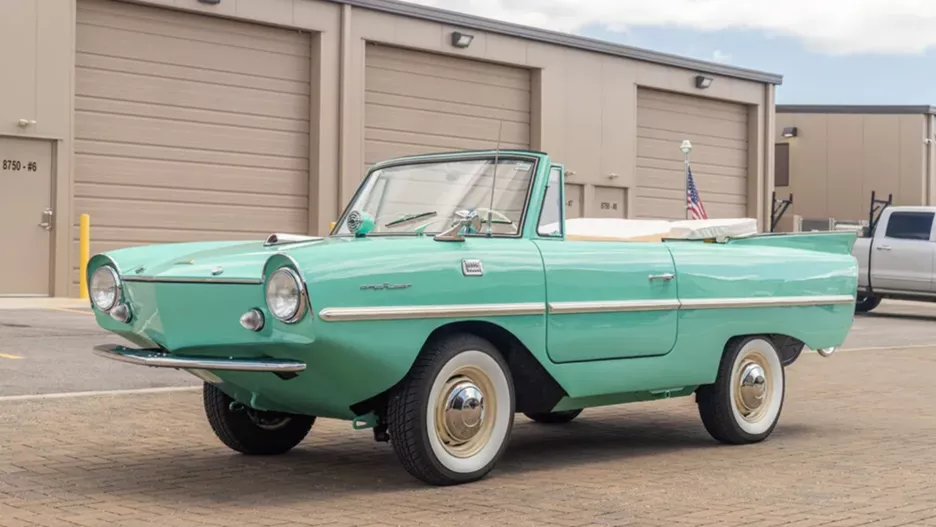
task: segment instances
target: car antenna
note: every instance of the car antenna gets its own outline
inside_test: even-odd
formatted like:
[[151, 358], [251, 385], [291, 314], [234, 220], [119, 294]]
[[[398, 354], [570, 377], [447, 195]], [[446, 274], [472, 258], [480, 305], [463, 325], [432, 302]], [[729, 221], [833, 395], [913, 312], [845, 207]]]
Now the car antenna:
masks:
[[495, 150], [494, 167], [492, 181], [492, 188], [490, 201], [490, 205], [488, 209], [488, 218], [487, 222], [488, 226], [488, 237], [492, 237], [492, 216], [493, 212], [494, 196], [496, 188], [496, 176], [499, 163], [499, 154], [503, 121], [502, 118], [499, 122], [498, 136]]

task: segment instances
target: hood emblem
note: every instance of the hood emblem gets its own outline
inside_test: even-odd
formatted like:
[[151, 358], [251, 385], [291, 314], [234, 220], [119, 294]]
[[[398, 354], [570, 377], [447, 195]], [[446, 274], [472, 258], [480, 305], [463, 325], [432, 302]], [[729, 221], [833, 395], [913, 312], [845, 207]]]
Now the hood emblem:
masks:
[[400, 289], [405, 289], [411, 287], [411, 284], [396, 284], [385, 283], [381, 284], [370, 284], [360, 286], [361, 290], [377, 290]]
[[174, 265], [180, 265], [187, 264], [189, 265], [194, 264], [194, 260], [190, 259], [188, 260], [181, 260], [174, 263]]
[[212, 275], [215, 276], [221, 275], [223, 272], [223, 268], [219, 266], [212, 269], [211, 272]]

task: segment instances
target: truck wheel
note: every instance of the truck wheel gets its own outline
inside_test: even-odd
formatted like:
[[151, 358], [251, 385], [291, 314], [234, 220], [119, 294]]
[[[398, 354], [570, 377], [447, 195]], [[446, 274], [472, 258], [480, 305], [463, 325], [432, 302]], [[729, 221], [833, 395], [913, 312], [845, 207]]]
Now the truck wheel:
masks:
[[857, 312], [864, 313], [869, 312], [876, 308], [881, 302], [881, 298], [870, 294], [859, 294], [856, 299], [855, 311]]
[[524, 413], [525, 416], [538, 423], [549, 424], [555, 424], [568, 423], [577, 417], [582, 411], [582, 409], [544, 413]]
[[760, 442], [770, 435], [777, 423], [782, 409], [785, 392], [785, 374], [778, 351], [769, 340], [758, 337], [750, 337], [731, 342], [723, 354], [715, 383], [700, 387], [697, 391], [697, 404], [702, 421], [709, 434], [718, 441], [729, 444], [744, 444]]
[[515, 407], [513, 382], [506, 363], [496, 348], [489, 341], [471, 334], [458, 334], [428, 344], [405, 379], [390, 398], [387, 409], [388, 429], [392, 446], [405, 469], [419, 480], [432, 485], [451, 485], [479, 480], [490, 472], [505, 449], [513, 426]]
[[[315, 416], [310, 416], [259, 411], [236, 404], [234, 400], [214, 385], [205, 382], [203, 393], [203, 403], [210, 426], [216, 435], [225, 445], [233, 450], [250, 455], [275, 455], [287, 452], [300, 443], [307, 435], [315, 420]], [[234, 402], [235, 409], [231, 409]]]

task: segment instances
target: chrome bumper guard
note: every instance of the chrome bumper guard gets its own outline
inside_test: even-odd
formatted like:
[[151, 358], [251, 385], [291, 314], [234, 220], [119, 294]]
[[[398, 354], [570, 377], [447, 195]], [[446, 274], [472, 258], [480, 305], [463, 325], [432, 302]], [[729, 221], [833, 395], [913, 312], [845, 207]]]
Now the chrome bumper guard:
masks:
[[151, 367], [180, 369], [240, 371], [249, 372], [293, 373], [300, 372], [306, 369], [306, 364], [302, 362], [284, 359], [251, 359], [229, 358], [208, 358], [169, 354], [160, 350], [148, 349], [133, 349], [118, 345], [108, 345], [94, 346], [94, 353], [103, 357], [123, 362]]

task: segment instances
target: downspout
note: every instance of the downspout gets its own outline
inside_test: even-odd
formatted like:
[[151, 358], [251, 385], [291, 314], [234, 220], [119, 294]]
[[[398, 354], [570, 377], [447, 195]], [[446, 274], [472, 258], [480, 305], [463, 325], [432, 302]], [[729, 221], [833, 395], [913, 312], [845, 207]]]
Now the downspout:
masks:
[[775, 187], [775, 176], [774, 172], [775, 164], [775, 144], [776, 138], [775, 127], [776, 123], [775, 88], [774, 84], [767, 84], [765, 92], [764, 144], [763, 167], [763, 192], [760, 198], [762, 204], [764, 220], [762, 230], [767, 231], [771, 228], [773, 205], [773, 191]]
[[348, 151], [350, 123], [349, 98], [349, 74], [351, 58], [352, 30], [351, 26], [352, 6], [348, 4], [342, 4], [340, 19], [339, 66], [339, 103], [338, 114], [339, 118], [338, 163], [336, 193], [335, 197], [338, 214], [343, 210], [344, 198], [346, 192], [345, 185], [348, 165], [346, 157]]
[[924, 201], [923, 205], [933, 205], [934, 201], [932, 194], [933, 190], [934, 168], [934, 148], [936, 148], [936, 142], [934, 122], [935, 117], [931, 112], [926, 115], [925, 132], [925, 140], [924, 142], [925, 148], [923, 182], [923, 191]]

